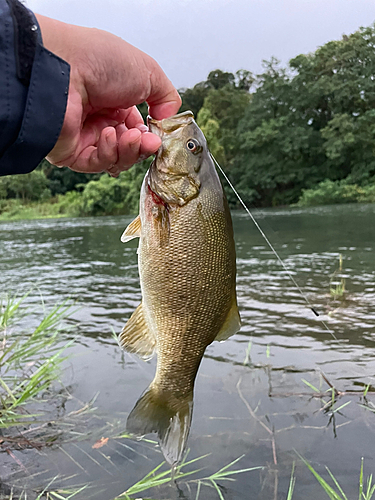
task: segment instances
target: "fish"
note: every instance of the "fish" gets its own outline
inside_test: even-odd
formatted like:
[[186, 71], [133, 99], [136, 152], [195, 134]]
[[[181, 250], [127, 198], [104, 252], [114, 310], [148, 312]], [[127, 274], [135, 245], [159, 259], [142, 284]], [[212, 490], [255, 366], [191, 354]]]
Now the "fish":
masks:
[[206, 349], [214, 340], [223, 341], [239, 331], [241, 324], [236, 295], [236, 257], [231, 216], [226, 196], [212, 160], [204, 135], [196, 123], [192, 111], [187, 111], [165, 119], [158, 120], [148, 117], [149, 130], [161, 137], [162, 143], [143, 181], [140, 196], [140, 213], [124, 231], [120, 241], [126, 242], [139, 237], [138, 260], [142, 301], [124, 327], [118, 338], [120, 347], [147, 360], [157, 351], [157, 364], [155, 376], [149, 387], [139, 399], [128, 417], [126, 427], [129, 433], [142, 436], [151, 433], [157, 433], [164, 457], [173, 469], [180, 462], [185, 448], [192, 420], [194, 384], [201, 361]]

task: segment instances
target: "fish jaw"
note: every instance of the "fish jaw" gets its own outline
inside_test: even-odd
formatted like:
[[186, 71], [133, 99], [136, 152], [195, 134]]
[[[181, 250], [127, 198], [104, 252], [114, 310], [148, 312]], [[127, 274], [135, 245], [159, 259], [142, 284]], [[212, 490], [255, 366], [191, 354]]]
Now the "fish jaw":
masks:
[[185, 111], [185, 112], [175, 115], [171, 117], [160, 120], [156, 120], [150, 116], [147, 117], [147, 124], [149, 128], [150, 132], [154, 133], [160, 137], [163, 137], [164, 133], [169, 134], [180, 128], [190, 124], [194, 121], [194, 114], [190, 111]]
[[[148, 178], [148, 184], [152, 192], [158, 196], [169, 206], [182, 206], [199, 195], [201, 184], [199, 177], [203, 162], [207, 163], [209, 156], [206, 139], [194, 120], [192, 112], [188, 111], [163, 120], [155, 120], [149, 117], [148, 122], [151, 131], [161, 137], [162, 143], [150, 168]], [[216, 175], [215, 169], [212, 165], [212, 172]]]

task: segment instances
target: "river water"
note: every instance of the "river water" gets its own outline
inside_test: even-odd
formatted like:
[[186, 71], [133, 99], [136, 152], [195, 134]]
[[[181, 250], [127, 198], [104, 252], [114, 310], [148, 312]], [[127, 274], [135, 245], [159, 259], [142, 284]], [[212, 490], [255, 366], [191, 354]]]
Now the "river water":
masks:
[[[359, 470], [362, 456], [366, 475], [375, 471], [375, 413], [366, 407], [363, 391], [369, 385], [367, 404], [375, 403], [375, 205], [348, 205], [305, 209], [273, 209], [254, 214], [310, 302], [320, 314], [319, 318], [313, 314], [246, 214], [238, 212], [233, 214], [238, 270], [237, 284], [239, 305], [243, 326], [240, 333], [223, 343], [215, 343], [208, 347], [197, 378], [193, 421], [189, 441], [189, 459], [210, 454], [193, 465], [203, 470], [179, 482], [179, 488], [171, 483], [147, 492], [147, 499], [196, 498], [197, 478], [206, 477], [243, 455], [233, 469], [257, 467], [263, 468], [235, 475], [233, 482], [219, 482], [224, 499], [285, 499], [294, 461], [296, 482], [293, 500], [325, 499], [325, 493], [296, 453], [303, 457], [328, 480], [327, 465], [350, 499], [358, 497]], [[75, 498], [111, 500], [163, 461], [158, 446], [152, 443], [119, 437], [125, 430], [126, 416], [154, 376], [155, 360], [144, 362], [121, 352], [113, 337], [113, 330], [118, 333], [141, 299], [137, 267], [136, 242], [121, 245], [119, 237], [131, 218], [123, 217], [26, 221], [0, 224], [0, 282], [2, 291], [20, 293], [33, 289], [27, 301], [39, 305], [42, 297], [47, 308], [68, 298], [75, 300], [79, 308], [68, 321], [76, 341], [72, 358], [67, 361], [63, 381], [71, 396], [60, 410], [64, 413], [75, 412], [96, 395], [95, 410], [81, 418], [79, 411], [70, 415], [69, 424], [77, 429], [51, 447], [41, 450], [14, 451], [15, 459], [4, 453], [0, 454], [1, 480], [20, 488], [42, 489], [55, 477], [55, 484], [66, 487], [88, 484], [89, 488]], [[332, 408], [329, 404], [332, 390], [323, 399], [308, 383], [325, 393], [329, 382], [341, 393]], [[200, 499], [220, 498], [212, 487], [201, 486]], [[333, 296], [329, 290], [344, 281], [346, 291], [342, 298]], [[100, 437], [109, 438], [101, 448], [92, 448]]]

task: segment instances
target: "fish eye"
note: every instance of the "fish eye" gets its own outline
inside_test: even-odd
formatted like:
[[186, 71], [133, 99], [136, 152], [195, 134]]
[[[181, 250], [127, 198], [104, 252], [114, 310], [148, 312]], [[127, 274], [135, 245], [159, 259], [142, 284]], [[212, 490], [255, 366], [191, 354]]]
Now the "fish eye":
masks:
[[200, 146], [197, 140], [193, 139], [189, 139], [186, 144], [187, 149], [193, 153], [197, 151]]

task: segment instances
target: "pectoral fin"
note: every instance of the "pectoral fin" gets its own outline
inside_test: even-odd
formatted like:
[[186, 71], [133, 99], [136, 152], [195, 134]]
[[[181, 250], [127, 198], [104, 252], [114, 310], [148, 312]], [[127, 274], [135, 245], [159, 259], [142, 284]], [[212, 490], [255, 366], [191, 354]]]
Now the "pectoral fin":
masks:
[[231, 336], [238, 332], [241, 327], [241, 322], [237, 304], [236, 300], [234, 300], [233, 304], [223, 325], [220, 331], [214, 340], [218, 341], [222, 341], [227, 340]]
[[156, 340], [154, 336], [150, 331], [145, 320], [143, 312], [142, 303], [141, 303], [130, 318], [124, 327], [118, 338], [119, 345], [125, 350], [130, 353], [134, 353], [144, 359], [150, 359], [154, 354], [156, 346]]
[[125, 243], [129, 241], [134, 238], [142, 236], [141, 235], [141, 222], [139, 214], [127, 227], [121, 237], [121, 242]]

